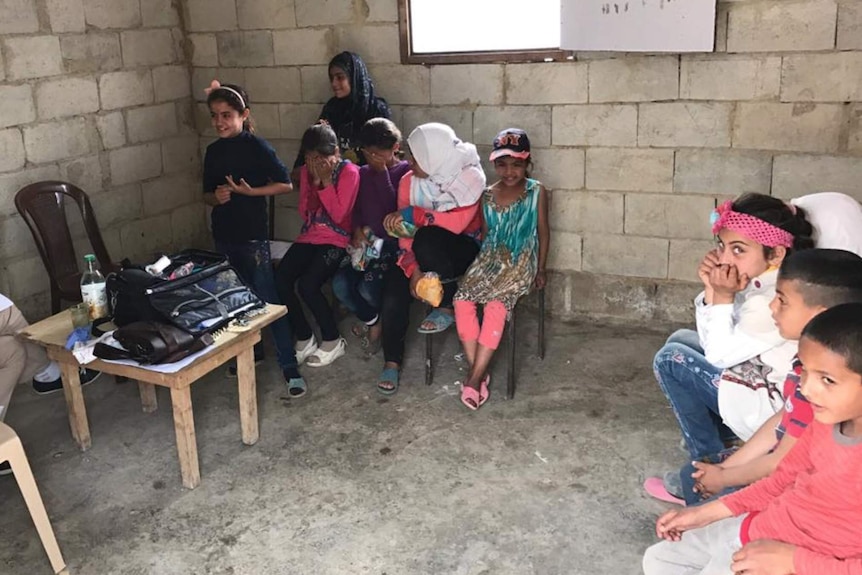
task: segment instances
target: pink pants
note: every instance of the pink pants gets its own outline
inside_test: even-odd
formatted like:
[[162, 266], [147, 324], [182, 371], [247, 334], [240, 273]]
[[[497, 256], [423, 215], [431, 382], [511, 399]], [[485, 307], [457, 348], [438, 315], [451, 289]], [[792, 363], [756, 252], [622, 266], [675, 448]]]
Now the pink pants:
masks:
[[478, 319], [476, 302], [456, 300], [454, 306], [456, 325], [459, 336], [462, 341], [477, 341], [481, 345], [487, 348], [496, 350], [501, 340], [508, 312], [502, 302], [494, 300], [485, 304], [483, 312], [483, 320], [481, 328]]

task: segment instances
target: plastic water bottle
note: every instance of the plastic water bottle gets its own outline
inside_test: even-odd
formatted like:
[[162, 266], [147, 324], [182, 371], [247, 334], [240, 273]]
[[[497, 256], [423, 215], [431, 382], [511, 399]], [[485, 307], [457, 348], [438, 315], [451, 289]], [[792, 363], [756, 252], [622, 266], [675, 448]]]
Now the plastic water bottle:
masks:
[[108, 304], [105, 279], [99, 270], [95, 255], [93, 254], [88, 254], [83, 257], [87, 268], [82, 276], [80, 284], [83, 302], [87, 305], [89, 313], [90, 320], [98, 319], [108, 315]]

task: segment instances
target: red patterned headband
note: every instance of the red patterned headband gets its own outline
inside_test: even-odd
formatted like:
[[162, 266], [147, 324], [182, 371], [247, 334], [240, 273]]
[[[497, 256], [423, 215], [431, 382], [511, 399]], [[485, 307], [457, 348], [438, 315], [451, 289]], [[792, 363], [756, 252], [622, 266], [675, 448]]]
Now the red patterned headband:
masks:
[[739, 233], [753, 240], [762, 245], [769, 247], [783, 246], [792, 249], [794, 237], [791, 233], [751, 215], [733, 211], [732, 206], [732, 201], [726, 201], [713, 211], [711, 219], [713, 235], [717, 235], [721, 229], [728, 229]]

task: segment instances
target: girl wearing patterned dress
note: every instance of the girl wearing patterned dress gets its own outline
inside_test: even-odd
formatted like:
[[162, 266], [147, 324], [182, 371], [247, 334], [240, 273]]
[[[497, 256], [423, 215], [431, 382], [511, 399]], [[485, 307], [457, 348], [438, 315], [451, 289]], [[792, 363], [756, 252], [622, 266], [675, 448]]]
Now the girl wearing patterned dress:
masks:
[[[457, 330], [470, 366], [469, 376], [462, 387], [461, 400], [471, 411], [480, 408], [488, 399], [490, 376], [487, 372], [490, 361], [500, 342], [507, 317], [520, 297], [528, 293], [533, 285], [541, 289], [546, 283], [545, 270], [550, 236], [547, 211], [547, 192], [540, 182], [527, 176], [530, 163], [530, 142], [524, 130], [512, 128], [500, 132], [495, 139], [490, 158], [500, 179], [485, 191], [482, 198], [483, 242], [480, 252], [462, 279], [454, 303]], [[483, 305], [483, 320], [480, 327], [477, 312], [477, 304]]]

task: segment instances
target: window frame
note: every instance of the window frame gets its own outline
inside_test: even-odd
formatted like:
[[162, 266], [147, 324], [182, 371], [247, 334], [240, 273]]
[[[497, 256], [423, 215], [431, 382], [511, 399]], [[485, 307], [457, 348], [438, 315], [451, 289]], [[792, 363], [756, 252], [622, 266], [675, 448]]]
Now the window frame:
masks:
[[398, 0], [399, 24], [399, 35], [401, 59], [401, 64], [419, 64], [423, 65], [454, 64], [518, 63], [571, 61], [576, 59], [573, 51], [559, 49], [510, 50], [502, 51], [483, 51], [420, 53], [413, 52], [410, 22], [410, 0]]

